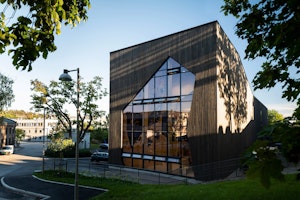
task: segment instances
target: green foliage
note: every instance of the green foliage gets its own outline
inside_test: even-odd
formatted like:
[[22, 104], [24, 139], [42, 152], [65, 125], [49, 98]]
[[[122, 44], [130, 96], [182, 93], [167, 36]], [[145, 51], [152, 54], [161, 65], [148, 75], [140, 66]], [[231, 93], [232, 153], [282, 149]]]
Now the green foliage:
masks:
[[[0, 111], [2, 111], [5, 107], [9, 107], [14, 100], [15, 96], [14, 97], [12, 86], [14, 82], [13, 81], [13, 80], [5, 76], [0, 73]], [[0, 33], [0, 38], [1, 36], [1, 31]], [[1, 46], [1, 42], [0, 44]]]
[[[1, 0], [0, 3], [5, 5], [3, 10], [0, 14], [0, 54], [4, 53], [9, 47], [8, 53], [12, 54], [13, 64], [17, 69], [22, 68], [22, 70], [26, 70], [30, 71], [32, 68], [32, 64], [37, 58], [41, 56], [45, 59], [47, 58], [49, 52], [54, 52], [56, 49], [56, 45], [54, 44], [55, 34], [58, 35], [61, 33], [61, 24], [70, 25], [74, 27], [82, 21], [87, 21], [87, 9], [90, 8], [90, 0], [78, 0], [74, 1], [70, 0], [41, 0], [37, 1], [27, 0]], [[30, 10], [23, 15], [17, 16], [19, 10], [25, 11]], [[11, 15], [10, 9], [13, 11]]]
[[65, 157], [74, 157], [75, 147], [75, 146], [72, 140], [70, 139], [56, 139], [58, 140], [53, 140], [49, 143], [45, 152], [45, 155], [51, 157], [61, 157], [62, 154]]
[[271, 183], [271, 178], [278, 180], [283, 181], [283, 177], [282, 172], [283, 168], [282, 161], [282, 156], [289, 162], [298, 163], [300, 160], [300, 126], [296, 123], [292, 123], [287, 120], [283, 121], [277, 122], [266, 127], [260, 132], [256, 142], [251, 146], [249, 148], [244, 155], [244, 164], [248, 166], [249, 168], [246, 173], [248, 178], [259, 178], [261, 182], [264, 187], [269, 188]]
[[91, 130], [91, 140], [93, 143], [97, 143], [97, 144], [101, 143], [105, 141], [107, 142], [108, 140], [108, 135], [109, 129], [108, 131], [109, 125], [109, 115], [106, 115], [104, 121], [100, 121], [95, 123], [94, 126], [93, 130]]
[[27, 112], [23, 110], [8, 110], [6, 111], [1, 111], [0, 114], [1, 115], [7, 118], [12, 119], [20, 118], [27, 119], [42, 118], [43, 116], [43, 114], [35, 113], [31, 112]]
[[[63, 130], [69, 133], [69, 138], [71, 138], [72, 125], [77, 123], [76, 121], [72, 121], [68, 112], [65, 108], [66, 106], [73, 105], [75, 111], [77, 108], [77, 92], [76, 85], [74, 81], [67, 82], [61, 81], [57, 82], [52, 80], [48, 86], [38, 80], [31, 81], [32, 88], [31, 89], [33, 93], [31, 96], [32, 98], [32, 103], [37, 112], [43, 107], [46, 107], [47, 112], [55, 115], [59, 121], [60, 125], [65, 129]], [[79, 117], [79, 127], [80, 139], [83, 139], [86, 132], [90, 129], [92, 124], [95, 120], [100, 119], [106, 112], [98, 110], [99, 101], [103, 97], [107, 95], [107, 90], [102, 88], [102, 77], [96, 76], [89, 82], [84, 82], [80, 81], [80, 99], [79, 106], [80, 110]]]
[[98, 128], [91, 131], [91, 139], [93, 143], [100, 143], [104, 141], [108, 141], [108, 129], [100, 128]]
[[268, 141], [264, 140], [257, 140], [248, 151], [246, 155], [248, 157], [245, 157], [246, 161], [244, 164], [246, 164], [249, 168], [246, 173], [248, 178], [260, 178], [260, 181], [264, 187], [269, 188], [271, 183], [271, 178], [273, 178], [282, 181], [284, 180], [284, 176], [281, 172], [284, 168], [277, 156], [278, 152], [278, 150], [279, 149], [268, 146], [270, 145]]
[[16, 138], [17, 142], [22, 141], [20, 140], [24, 139], [25, 135], [25, 131], [21, 129], [16, 129]]
[[224, 5], [222, 6], [222, 10], [226, 15], [230, 14], [238, 18], [238, 22], [236, 25], [236, 34], [241, 38], [247, 40], [248, 45], [245, 51], [247, 59], [253, 59], [260, 57], [265, 59], [261, 69], [256, 75], [253, 82], [255, 89], [270, 88], [274, 87], [278, 83], [282, 83], [282, 97], [287, 99], [289, 101], [293, 101], [297, 100], [298, 104], [298, 111], [300, 104], [300, 81], [299, 77], [300, 69], [300, 35], [299, 33], [300, 17], [299, 0], [293, 0], [286, 1], [278, 0], [269, 1], [265, 0], [254, 1], [245, 0], [224, 0]]
[[273, 110], [268, 110], [268, 120], [269, 124], [273, 124], [277, 122], [283, 121], [284, 119], [283, 115], [279, 113], [277, 112], [279, 111]]

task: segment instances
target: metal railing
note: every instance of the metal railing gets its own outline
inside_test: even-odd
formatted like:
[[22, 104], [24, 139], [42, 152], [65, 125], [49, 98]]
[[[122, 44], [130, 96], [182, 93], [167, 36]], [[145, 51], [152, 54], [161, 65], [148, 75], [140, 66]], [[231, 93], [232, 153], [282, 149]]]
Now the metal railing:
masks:
[[[142, 184], [193, 184], [219, 180], [233, 179], [244, 178], [244, 173], [240, 165], [240, 158], [226, 160], [200, 165], [183, 168], [179, 169], [185, 173], [189, 171], [193, 171], [197, 170], [199, 173], [194, 175], [197, 176], [197, 181], [194, 177], [184, 176], [178, 175], [178, 169], [175, 171], [170, 171], [169, 173], [163, 172], [153, 171], [116, 165], [112, 165], [105, 162], [90, 162], [89, 158], [84, 158], [79, 160], [79, 173], [88, 176], [102, 177], [109, 178], [115, 178], [123, 180], [136, 182]], [[74, 159], [48, 158], [45, 161], [45, 170], [51, 170], [73, 172], [75, 171], [75, 166]]]

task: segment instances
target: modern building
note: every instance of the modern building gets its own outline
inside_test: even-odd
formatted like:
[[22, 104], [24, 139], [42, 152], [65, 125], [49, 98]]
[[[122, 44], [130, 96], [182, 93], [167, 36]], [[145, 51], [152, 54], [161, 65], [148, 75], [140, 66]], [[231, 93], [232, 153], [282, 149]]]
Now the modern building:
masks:
[[214, 21], [203, 25], [110, 53], [110, 105], [109, 162], [115, 164], [195, 178], [199, 180], [210, 180], [223, 178], [227, 176], [239, 167], [241, 154], [256, 139], [256, 134], [267, 122], [267, 108], [256, 99], [253, 95], [238, 53], [220, 26], [218, 22]]
[[4, 117], [0, 117], [0, 148], [6, 145], [15, 145], [16, 139], [16, 130], [15, 132], [16, 127], [16, 123], [15, 121]]

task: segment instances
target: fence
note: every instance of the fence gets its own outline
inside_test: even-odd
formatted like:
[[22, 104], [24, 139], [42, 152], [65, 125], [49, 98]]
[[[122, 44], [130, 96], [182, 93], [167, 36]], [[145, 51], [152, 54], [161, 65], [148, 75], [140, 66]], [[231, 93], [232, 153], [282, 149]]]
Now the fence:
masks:
[[[243, 178], [244, 176], [243, 170], [239, 167], [237, 167], [239, 164], [239, 159], [234, 159], [206, 164], [197, 166], [192, 166], [188, 168], [181, 169], [182, 171], [201, 170], [202, 179], [195, 180], [197, 179], [191, 177], [176, 175], [179, 171], [166, 173], [162, 172], [143, 170], [145, 169], [129, 168], [124, 166], [112, 165], [105, 162], [92, 162], [87, 158], [80, 158], [78, 165], [79, 173], [89, 176], [112, 178], [136, 182], [142, 184], [194, 184], [206, 182], [207, 180], [212, 181], [207, 177], [220, 177], [220, 175], [227, 174], [221, 180]], [[55, 158], [51, 159], [46, 158], [44, 162], [44, 169], [47, 170], [66, 171], [74, 173], [75, 169], [75, 159], [65, 159]]]

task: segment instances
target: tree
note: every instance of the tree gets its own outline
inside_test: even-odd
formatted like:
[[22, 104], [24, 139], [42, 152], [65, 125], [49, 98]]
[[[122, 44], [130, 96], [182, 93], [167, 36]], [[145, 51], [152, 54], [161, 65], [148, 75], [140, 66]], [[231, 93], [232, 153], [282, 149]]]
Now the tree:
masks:
[[1, 112], [4, 108], [5, 107], [9, 107], [14, 100], [15, 95], [14, 97], [12, 86], [13, 84], [13, 80], [5, 76], [0, 73], [0, 110]]
[[102, 120], [97, 122], [94, 124], [94, 128], [91, 132], [91, 139], [93, 143], [97, 143], [106, 142], [108, 141], [109, 123], [109, 115], [106, 115], [105, 118], [106, 119], [102, 121]]
[[[282, 97], [290, 101], [297, 101], [298, 106], [293, 114], [299, 121], [300, 115], [300, 80], [299, 76], [300, 70], [300, 32], [299, 28], [300, 24], [300, 5], [298, 0], [291, 0], [287, 1], [277, 0], [260, 0], [255, 2], [247, 0], [224, 0], [224, 4], [221, 8], [225, 15], [230, 14], [239, 19], [236, 25], [236, 33], [239, 38], [247, 40], [248, 44], [245, 50], [245, 58], [250, 59], [254, 59], [260, 57], [265, 59], [261, 69], [253, 79], [254, 89], [272, 88], [278, 83], [282, 84]], [[246, 154], [246, 162], [249, 167], [247, 174], [248, 177], [259, 177], [265, 187], [270, 187], [270, 178], [284, 180], [281, 173], [282, 167], [282, 163], [279, 159], [278, 155], [283, 155], [288, 162], [298, 163], [300, 160], [300, 136], [299, 123], [295, 123], [287, 120], [277, 122], [273, 122], [260, 133], [256, 142], [251, 146]]]
[[[74, 81], [69, 82], [59, 81], [60, 82], [52, 81], [50, 82], [49, 87], [36, 79], [31, 81], [32, 88], [33, 94], [31, 95], [32, 99], [32, 103], [36, 111], [40, 111], [41, 109], [46, 108], [47, 113], [52, 113], [56, 115], [60, 124], [69, 134], [69, 138], [71, 138], [72, 130], [72, 125], [77, 123], [76, 121], [72, 121], [70, 114], [66, 108], [69, 105], [74, 105], [74, 110], [76, 110], [77, 100], [77, 96], [76, 85]], [[85, 83], [80, 81], [80, 101], [79, 106], [80, 110], [79, 117], [79, 139], [82, 140], [94, 121], [95, 120], [104, 116], [105, 112], [98, 110], [98, 101], [102, 99], [102, 97], [107, 95], [107, 90], [102, 88], [102, 77], [95, 76], [92, 81]]]
[[[2, 12], [0, 12], [0, 54], [5, 53], [9, 47], [8, 53], [12, 55], [13, 64], [17, 69], [22, 68], [22, 70], [26, 70], [30, 71], [32, 68], [32, 64], [41, 54], [43, 58], [46, 59], [49, 52], [54, 52], [57, 48], [54, 43], [55, 35], [59, 35], [61, 31], [61, 24], [69, 25], [74, 27], [82, 21], [87, 20], [87, 10], [90, 6], [90, 0], [40, 0], [36, 1], [28, 0], [0, 0], [0, 3], [4, 5]], [[13, 18], [17, 15], [17, 19]]]
[[248, 44], [245, 51], [246, 58], [253, 59], [260, 57], [265, 58], [266, 61], [262, 64], [262, 68], [256, 75], [253, 81], [255, 89], [272, 88], [278, 83], [282, 83], [282, 97], [287, 99], [289, 101], [297, 101], [299, 110], [300, 104], [300, 80], [299, 76], [300, 60], [300, 5], [298, 0], [291, 0], [287, 1], [277, 0], [264, 0], [256, 1], [253, 3], [248, 0], [224, 0], [225, 4], [221, 8], [225, 15], [231, 14], [240, 20], [236, 25], [236, 33], [238, 37], [247, 40]]
[[284, 166], [285, 161], [297, 164], [300, 160], [300, 129], [299, 122], [292, 122], [288, 120], [281, 120], [273, 123], [263, 129], [258, 135], [258, 137], [254, 144], [249, 147], [244, 156], [244, 164], [250, 167], [246, 172], [248, 178], [259, 178], [261, 182], [266, 188], [270, 187], [272, 178], [282, 181], [285, 179], [282, 173]]
[[24, 139], [25, 135], [25, 131], [21, 129], [16, 129], [16, 137], [17, 143], [18, 143]]
[[283, 115], [278, 112], [279, 111], [273, 110], [268, 110], [268, 120], [269, 124], [273, 124], [277, 122], [283, 121], [284, 119]]

